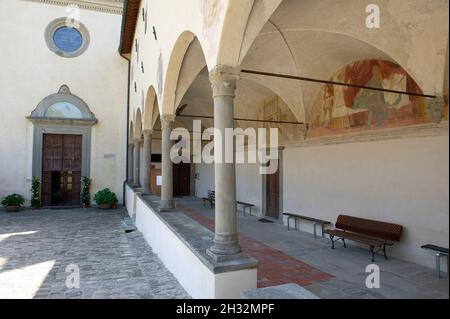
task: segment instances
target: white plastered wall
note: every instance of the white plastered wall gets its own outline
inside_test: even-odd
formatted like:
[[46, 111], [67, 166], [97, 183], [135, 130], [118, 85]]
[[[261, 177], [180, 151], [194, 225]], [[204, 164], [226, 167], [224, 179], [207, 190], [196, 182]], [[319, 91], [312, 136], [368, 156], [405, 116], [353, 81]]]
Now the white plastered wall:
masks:
[[[305, 215], [335, 222], [337, 215], [343, 213], [360, 217], [402, 224], [404, 228], [401, 241], [388, 249], [390, 255], [430, 267], [434, 267], [434, 258], [431, 252], [420, 248], [421, 245], [429, 243], [449, 247], [449, 156], [448, 134], [439, 136], [344, 144], [285, 149], [283, 165], [284, 173], [283, 181], [284, 197], [283, 201], [286, 212], [300, 212]], [[302, 222], [302, 230], [312, 232], [312, 226]]]
[[120, 38], [121, 16], [93, 11], [81, 10], [80, 20], [87, 27], [90, 37], [89, 47], [81, 56], [74, 58], [62, 58], [48, 49], [44, 35], [45, 29], [50, 22], [57, 18], [66, 16], [64, 7], [24, 1], [10, 0], [1, 0], [0, 5], [0, 40], [3, 44], [0, 56], [0, 68], [2, 72], [0, 79], [0, 90], [2, 115], [0, 121], [0, 197], [12, 192], [17, 192], [29, 198], [32, 161], [33, 125], [26, 118], [42, 99], [49, 95], [57, 92], [62, 84], [68, 85], [72, 93], [78, 96], [86, 102], [99, 121], [92, 129], [91, 162], [92, 193], [101, 188], [110, 187], [122, 199], [122, 184], [125, 178], [126, 156], [126, 120], [127, 86], [127, 63], [118, 53], [117, 49]]

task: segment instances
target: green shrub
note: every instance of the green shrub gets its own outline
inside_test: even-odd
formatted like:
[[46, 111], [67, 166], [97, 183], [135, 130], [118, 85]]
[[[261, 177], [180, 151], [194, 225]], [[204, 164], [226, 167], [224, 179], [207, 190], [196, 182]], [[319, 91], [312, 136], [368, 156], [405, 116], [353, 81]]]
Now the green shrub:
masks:
[[17, 194], [14, 193], [5, 197], [1, 202], [2, 205], [5, 206], [19, 206], [23, 205], [24, 201], [24, 199], [21, 195]]
[[94, 196], [94, 201], [98, 204], [96, 205], [109, 204], [116, 204], [118, 201], [115, 193], [110, 190], [109, 188], [105, 188], [105, 189], [98, 191]]
[[35, 208], [39, 208], [41, 205], [41, 184], [40, 180], [36, 177], [33, 177], [32, 179], [31, 194], [32, 192], [31, 202], [31, 206]]
[[85, 176], [83, 176], [81, 182], [82, 183], [81, 190], [81, 202], [85, 207], [89, 207], [90, 203], [90, 189], [91, 179]]

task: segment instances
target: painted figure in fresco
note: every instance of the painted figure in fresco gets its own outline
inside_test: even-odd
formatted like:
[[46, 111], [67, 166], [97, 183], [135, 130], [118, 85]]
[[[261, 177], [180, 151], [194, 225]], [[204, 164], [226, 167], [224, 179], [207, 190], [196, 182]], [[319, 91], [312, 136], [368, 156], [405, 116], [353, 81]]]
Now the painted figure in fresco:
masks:
[[321, 125], [325, 127], [329, 127], [331, 120], [333, 111], [334, 101], [334, 94], [333, 85], [329, 84], [327, 84], [324, 89], [324, 100], [322, 117], [321, 121]]
[[[333, 96], [334, 94], [334, 104], [332, 112], [332, 117], [330, 125], [330, 128], [337, 129], [350, 128], [349, 112], [345, 102], [343, 86], [334, 86]], [[344, 82], [344, 77], [343, 73], [339, 73], [334, 81], [340, 82]]]
[[[338, 134], [345, 130], [357, 132], [366, 129], [394, 127], [426, 123], [435, 120], [430, 108], [426, 109], [425, 100], [421, 97], [412, 96], [407, 94], [403, 94], [327, 84], [323, 86], [314, 103], [309, 118], [310, 127], [308, 136], [319, 136], [329, 134]], [[402, 67], [390, 61], [372, 59], [356, 61], [342, 68], [329, 79], [333, 81], [404, 92], [422, 93], [421, 89]], [[434, 116], [446, 118], [446, 106], [443, 111], [436, 112]]]
[[[369, 109], [368, 120], [368, 128], [371, 128], [373, 123], [378, 127], [382, 125], [386, 120], [388, 116], [387, 106], [386, 104], [384, 92], [372, 90], [364, 89], [363, 88], [355, 99], [355, 103], [352, 108], [355, 109], [361, 107]], [[380, 67], [376, 63], [372, 69], [372, 77], [369, 82], [366, 83], [366, 86], [378, 88], [383, 88], [383, 78]]]

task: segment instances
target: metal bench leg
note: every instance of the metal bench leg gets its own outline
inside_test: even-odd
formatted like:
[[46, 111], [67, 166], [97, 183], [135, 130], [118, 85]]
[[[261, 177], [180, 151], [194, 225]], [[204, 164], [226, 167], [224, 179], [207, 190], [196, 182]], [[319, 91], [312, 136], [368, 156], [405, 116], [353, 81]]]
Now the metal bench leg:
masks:
[[371, 257], [371, 261], [374, 262], [375, 262], [375, 255], [374, 246], [370, 246]]
[[324, 224], [321, 224], [321, 232], [322, 238], [325, 238], [324, 228]]
[[383, 251], [385, 259], [385, 260], [389, 260], [388, 259], [386, 251], [386, 244], [384, 244], [383, 247]]
[[436, 269], [438, 277], [439, 278], [441, 278], [440, 263], [440, 259], [441, 255], [442, 254], [438, 253], [436, 255]]
[[298, 218], [294, 217], [294, 222], [295, 220], [294, 227], [295, 225], [295, 230], [297, 230], [297, 219]]
[[332, 244], [331, 249], [335, 249], [335, 247], [334, 243], [335, 243], [333, 239], [334, 239], [334, 235], [331, 235], [330, 233], [330, 239]]
[[316, 229], [317, 223], [313, 223], [314, 229], [314, 238], [317, 238], [317, 234]]
[[347, 249], [346, 243], [344, 238], [342, 238], [343, 244], [345, 249], [346, 247]]

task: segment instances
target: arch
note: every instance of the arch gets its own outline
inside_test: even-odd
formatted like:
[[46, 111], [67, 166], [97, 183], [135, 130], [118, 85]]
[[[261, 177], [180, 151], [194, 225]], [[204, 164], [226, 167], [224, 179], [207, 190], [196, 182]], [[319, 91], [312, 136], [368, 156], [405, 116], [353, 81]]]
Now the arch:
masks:
[[[187, 51], [189, 46], [194, 39], [195, 38], [195, 34], [189, 31], [185, 31], [180, 34], [173, 47], [167, 67], [165, 74], [164, 83], [162, 92], [162, 108], [160, 113], [165, 114], [173, 115], [175, 112], [175, 100], [176, 90], [178, 82], [179, 76], [183, 61], [185, 55]], [[161, 60], [160, 63], [161, 66]]]
[[189, 46], [184, 57], [180, 71], [179, 77], [177, 85], [175, 100], [175, 111], [178, 107], [182, 99], [193, 82], [198, 75], [207, 65], [203, 49], [197, 37], [196, 36]]
[[153, 86], [150, 86], [147, 91], [145, 102], [144, 112], [143, 129], [145, 130], [152, 129], [153, 127], [154, 119], [153, 121], [155, 106], [157, 107], [158, 103], [157, 102], [156, 92]]
[[239, 67], [240, 63], [239, 62], [240, 53], [245, 31], [250, 14], [252, 10], [254, 1], [248, 0], [242, 0], [238, 1], [228, 1], [228, 6], [227, 6], [220, 36], [220, 40], [217, 53], [216, 64], [219, 65], [225, 65], [233, 67]]
[[134, 120], [135, 125], [134, 134], [134, 138], [139, 138], [142, 134], [142, 118], [141, 111], [138, 107], [135, 117], [135, 122]]
[[90, 110], [87, 104], [82, 99], [75, 95], [73, 95], [67, 85], [63, 85], [59, 88], [58, 92], [50, 95], [41, 100], [34, 110], [30, 114], [30, 120], [37, 120], [41, 119], [50, 120], [65, 120], [69, 121], [71, 120], [82, 121], [94, 124], [97, 121], [94, 114]]

